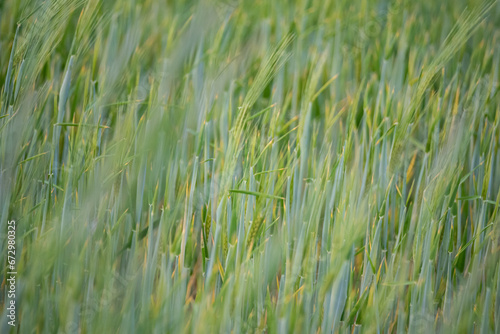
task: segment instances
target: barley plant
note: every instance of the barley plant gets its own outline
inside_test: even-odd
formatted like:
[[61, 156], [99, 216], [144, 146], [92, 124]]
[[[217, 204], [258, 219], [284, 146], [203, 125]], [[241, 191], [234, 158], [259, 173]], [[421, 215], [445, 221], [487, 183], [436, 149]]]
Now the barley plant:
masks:
[[[223, 0], [0, 0], [0, 333], [500, 333], [500, 3], [486, 0], [257, 0], [251, 1]], [[15, 298], [9, 297], [8, 223], [15, 220]], [[15, 324], [9, 319], [11, 299], [15, 304]]]

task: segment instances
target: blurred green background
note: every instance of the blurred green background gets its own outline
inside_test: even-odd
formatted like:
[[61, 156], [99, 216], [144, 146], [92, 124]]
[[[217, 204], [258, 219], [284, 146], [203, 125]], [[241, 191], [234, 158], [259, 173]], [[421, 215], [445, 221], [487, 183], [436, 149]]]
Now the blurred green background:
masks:
[[[500, 3], [484, 1], [319, 0], [267, 1], [2, 0], [0, 4], [0, 232], [1, 333], [311, 333], [412, 332], [487, 333], [500, 331], [500, 232], [498, 211], [500, 200], [499, 120]], [[17, 220], [17, 328], [7, 325], [7, 221]]]

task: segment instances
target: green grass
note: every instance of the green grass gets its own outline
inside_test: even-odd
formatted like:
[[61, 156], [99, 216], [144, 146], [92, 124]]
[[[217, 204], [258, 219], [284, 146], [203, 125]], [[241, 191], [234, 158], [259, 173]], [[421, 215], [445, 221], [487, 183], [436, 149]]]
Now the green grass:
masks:
[[[369, 0], [228, 1], [90, 0], [0, 0], [0, 185], [1, 333], [307, 333], [500, 332], [500, 72], [500, 3], [476, 0], [433, 1]], [[7, 220], [17, 221], [17, 328], [10, 328], [6, 315]]]

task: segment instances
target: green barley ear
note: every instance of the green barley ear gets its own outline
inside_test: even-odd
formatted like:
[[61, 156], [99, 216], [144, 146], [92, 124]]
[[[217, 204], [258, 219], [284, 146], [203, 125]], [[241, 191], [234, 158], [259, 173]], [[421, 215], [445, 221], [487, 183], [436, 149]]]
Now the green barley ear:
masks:
[[234, 174], [234, 170], [236, 166], [236, 161], [240, 147], [244, 138], [244, 130], [248, 117], [248, 113], [250, 109], [255, 103], [265, 88], [276, 74], [281, 67], [286, 63], [290, 55], [285, 52], [294, 39], [294, 35], [288, 33], [280, 42], [277, 46], [271, 53], [260, 68], [245, 97], [242, 104], [238, 109], [238, 115], [234, 126], [231, 132], [231, 140], [228, 148], [226, 152], [226, 159], [227, 163], [224, 165], [224, 169], [222, 185], [224, 191], [227, 191], [229, 184], [229, 178]]
[[205, 236], [208, 238], [210, 232], [212, 219], [211, 212], [211, 207], [210, 203], [204, 206], [203, 207], [203, 216], [204, 226]]
[[223, 257], [226, 258], [228, 253], [228, 236], [226, 231], [223, 231], [222, 234], [222, 241], [223, 253]]
[[258, 217], [256, 220], [251, 223], [250, 229], [247, 236], [247, 247], [250, 252], [254, 246], [254, 244], [256, 241], [256, 237], [258, 232], [260, 228], [264, 222], [264, 220], [262, 217]]
[[15, 55], [16, 47], [19, 33], [20, 25], [17, 26], [11, 50], [8, 64], [7, 71], [3, 88], [3, 92], [2, 103], [2, 108], [0, 114], [0, 116], [3, 116], [9, 105], [11, 101], [10, 101], [12, 94], [12, 85], [11, 81], [13, 68], [13, 64]]

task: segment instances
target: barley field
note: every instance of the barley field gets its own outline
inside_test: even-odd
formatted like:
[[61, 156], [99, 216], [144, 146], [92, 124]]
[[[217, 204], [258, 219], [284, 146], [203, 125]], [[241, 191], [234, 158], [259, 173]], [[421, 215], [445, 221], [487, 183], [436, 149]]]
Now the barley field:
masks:
[[0, 333], [482, 333], [500, 333], [500, 2], [477, 0], [239, 0], [0, 0]]

